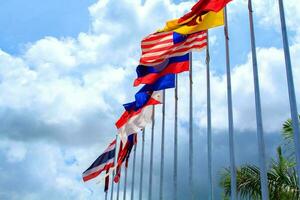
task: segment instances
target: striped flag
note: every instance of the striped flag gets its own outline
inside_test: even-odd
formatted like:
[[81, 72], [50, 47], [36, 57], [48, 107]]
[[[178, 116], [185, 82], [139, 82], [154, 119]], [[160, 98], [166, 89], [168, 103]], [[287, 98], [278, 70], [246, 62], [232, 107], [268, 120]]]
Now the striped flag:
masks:
[[114, 166], [114, 162], [116, 147], [116, 140], [113, 140], [113, 141], [107, 148], [102, 155], [99, 156], [87, 170], [83, 172], [83, 181], [85, 182], [97, 177], [102, 171], [107, 171], [112, 167]]
[[172, 57], [166, 60], [160, 64], [152, 66], [147, 66], [139, 65], [136, 70], [137, 74], [138, 77], [136, 78], [134, 82], [134, 86], [137, 86], [141, 84], [152, 84], [158, 80], [160, 78], [168, 74], [177, 74], [189, 70], [189, 56], [190, 55], [186, 54], [185, 55]]
[[174, 32], [169, 32], [155, 33], [148, 36], [142, 40], [141, 45], [142, 51], [142, 55], [140, 59], [140, 65], [144, 65], [149, 66], [157, 65], [163, 62], [167, 59], [171, 57], [184, 55], [188, 53], [193, 50], [200, 50], [206, 47], [207, 43], [207, 31], [201, 31], [196, 33], [188, 35], [184, 35]]

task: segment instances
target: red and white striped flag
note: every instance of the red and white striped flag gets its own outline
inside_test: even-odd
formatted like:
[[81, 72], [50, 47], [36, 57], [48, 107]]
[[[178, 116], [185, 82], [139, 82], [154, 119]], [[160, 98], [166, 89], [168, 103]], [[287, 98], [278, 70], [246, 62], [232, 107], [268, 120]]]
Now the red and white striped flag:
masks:
[[149, 66], [158, 64], [171, 57], [176, 56], [180, 56], [188, 53], [193, 50], [201, 50], [207, 47], [207, 31], [201, 31], [196, 33], [188, 35], [182, 35], [178, 33], [174, 32], [170, 32], [156, 33], [150, 35], [143, 39], [141, 43], [142, 53], [140, 60], [140, 65], [145, 65]]

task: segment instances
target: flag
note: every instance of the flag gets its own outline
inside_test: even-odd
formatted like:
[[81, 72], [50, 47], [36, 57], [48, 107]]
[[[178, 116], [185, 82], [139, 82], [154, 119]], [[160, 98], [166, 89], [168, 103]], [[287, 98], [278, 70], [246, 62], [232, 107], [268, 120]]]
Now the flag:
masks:
[[180, 23], [185, 23], [191, 21], [194, 17], [203, 15], [210, 11], [217, 12], [218, 12], [223, 9], [226, 5], [226, 4], [230, 2], [232, 0], [199, 0], [191, 9], [191, 11], [186, 14], [177, 21]]
[[152, 120], [153, 105], [161, 104], [162, 102], [162, 91], [155, 91], [157, 92], [153, 92], [151, 96], [147, 102], [140, 108], [136, 110], [135, 109], [131, 110], [126, 110], [118, 120], [116, 123], [116, 126], [118, 130], [118, 133], [123, 143], [126, 143], [128, 134], [129, 135], [138, 132], [144, 128], [145, 128], [146, 124], [150, 123]]
[[126, 169], [128, 166], [128, 162], [132, 148], [133, 148], [133, 146], [137, 144], [137, 133], [133, 133], [135, 134], [130, 134], [128, 137], [125, 145], [123, 149], [122, 147], [123, 142], [121, 140], [119, 153], [118, 155], [117, 168], [117, 172], [114, 178], [114, 182], [117, 183], [119, 182], [121, 173], [121, 167], [123, 162], [125, 161], [125, 165]]
[[168, 74], [163, 76], [158, 79], [154, 83], [150, 84], [147, 84], [142, 87], [135, 95], [136, 99], [140, 94], [140, 93], [147, 92], [157, 91], [175, 87], [175, 74]]
[[190, 34], [216, 27], [224, 25], [224, 11], [222, 10], [218, 12], [209, 12], [205, 14], [196, 16], [193, 16], [188, 22], [184, 23], [183, 22], [179, 23], [180, 19], [176, 19], [168, 21], [163, 29], [159, 29], [158, 32], [164, 32], [173, 31], [180, 34]]
[[116, 145], [116, 140], [114, 140], [107, 148], [102, 155], [99, 156], [87, 170], [83, 172], [83, 181], [85, 182], [97, 177], [102, 171], [108, 170], [112, 167], [114, 166], [114, 162]]
[[163, 63], [153, 66], [147, 66], [139, 65], [136, 70], [137, 74], [138, 77], [136, 78], [134, 82], [134, 86], [137, 86], [141, 84], [152, 84], [165, 75], [170, 74], [177, 74], [189, 70], [189, 56], [190, 55], [186, 54], [185, 55], [172, 57], [168, 59], [166, 59]]
[[107, 169], [106, 172], [107, 176], [105, 177], [105, 181], [104, 192], [107, 192], [109, 187], [109, 177], [108, 172], [109, 174], [109, 169]]
[[202, 31], [192, 34], [188, 35], [184, 35], [174, 32], [170, 32], [154, 33], [148, 36], [142, 40], [141, 45], [142, 51], [142, 55], [140, 59], [140, 65], [150, 66], [157, 65], [163, 62], [167, 59], [171, 57], [184, 55], [188, 53], [193, 50], [200, 50], [206, 47], [207, 43], [207, 31]]

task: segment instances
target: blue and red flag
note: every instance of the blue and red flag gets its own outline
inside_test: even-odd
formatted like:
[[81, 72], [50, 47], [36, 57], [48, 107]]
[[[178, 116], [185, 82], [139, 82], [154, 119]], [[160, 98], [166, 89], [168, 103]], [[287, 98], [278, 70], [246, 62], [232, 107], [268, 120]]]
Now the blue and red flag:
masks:
[[139, 65], [136, 70], [137, 74], [138, 77], [136, 78], [134, 82], [134, 86], [137, 86], [141, 84], [152, 84], [158, 80], [160, 78], [168, 74], [177, 74], [189, 70], [189, 54], [184, 54], [186, 55], [172, 57], [167, 59], [162, 63], [154, 66], [149, 66]]
[[127, 141], [124, 147], [125, 148], [121, 148], [123, 147], [123, 143], [124, 142], [120, 141], [120, 149], [118, 155], [117, 167], [116, 174], [114, 178], [114, 182], [118, 183], [120, 179], [121, 173], [121, 167], [124, 161], [125, 161], [125, 165], [126, 169], [128, 166], [128, 162], [133, 146], [137, 144], [137, 135], [135, 132], [134, 134], [130, 134], [127, 139]]
[[87, 170], [83, 172], [83, 181], [85, 182], [97, 177], [102, 171], [107, 171], [114, 166], [114, 162], [116, 146], [116, 140], [113, 140], [113, 141], [107, 148], [104, 152], [104, 153], [99, 156]]

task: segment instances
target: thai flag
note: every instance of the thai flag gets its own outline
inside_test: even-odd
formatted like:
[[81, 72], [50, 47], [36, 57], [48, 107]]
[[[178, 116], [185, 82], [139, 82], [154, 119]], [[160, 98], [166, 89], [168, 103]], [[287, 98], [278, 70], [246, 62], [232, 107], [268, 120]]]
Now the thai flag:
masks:
[[176, 56], [181, 56], [186, 54], [194, 50], [201, 50], [207, 46], [207, 31], [202, 31], [188, 35], [182, 35], [173, 31], [169, 32], [155, 33], [148, 36], [142, 40], [141, 45], [142, 51], [142, 55], [140, 59], [140, 65], [144, 65], [149, 66], [157, 65], [163, 62], [167, 59]]
[[135, 132], [134, 134], [130, 134], [127, 139], [127, 141], [123, 149], [123, 143], [124, 142], [120, 141], [120, 147], [118, 155], [117, 167], [116, 174], [114, 178], [114, 182], [118, 183], [120, 179], [121, 173], [121, 168], [122, 164], [125, 160], [126, 163], [125, 164], [126, 169], [128, 166], [128, 162], [132, 148], [133, 148], [133, 146], [137, 144], [137, 135]]
[[136, 70], [137, 74], [138, 77], [136, 78], [134, 82], [134, 86], [137, 86], [141, 84], [152, 84], [158, 80], [160, 78], [168, 74], [177, 74], [189, 70], [189, 54], [184, 54], [186, 55], [172, 57], [168, 59], [166, 59], [163, 63], [153, 66], [149, 66], [139, 65]]
[[116, 147], [116, 140], [114, 140], [107, 148], [102, 155], [99, 156], [87, 170], [83, 172], [83, 181], [85, 182], [97, 177], [102, 171], [107, 171], [112, 167], [114, 166], [114, 162]]

